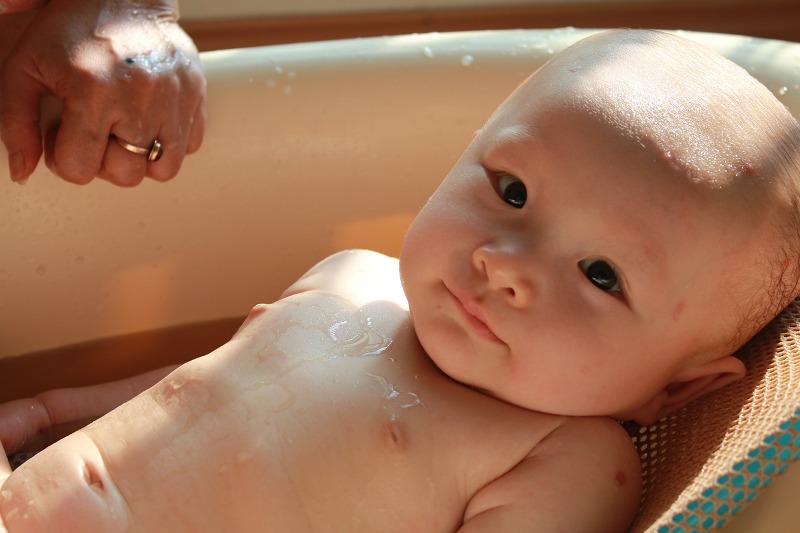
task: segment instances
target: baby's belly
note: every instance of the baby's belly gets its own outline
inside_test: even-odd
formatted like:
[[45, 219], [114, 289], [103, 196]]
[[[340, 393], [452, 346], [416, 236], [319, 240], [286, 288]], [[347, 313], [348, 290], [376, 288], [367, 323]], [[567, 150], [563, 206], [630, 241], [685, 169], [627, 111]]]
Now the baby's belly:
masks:
[[131, 509], [131, 522], [147, 531], [187, 528], [194, 530], [356, 531], [451, 531], [460, 523], [467, 497], [458, 474], [460, 455], [452, 453], [461, 439], [458, 429], [444, 417], [446, 389], [462, 389], [440, 374], [425, 358], [409, 331], [395, 331], [391, 344], [321, 352], [318, 346], [285, 346], [281, 351], [261, 339], [239, 338], [212, 355], [185, 366], [144, 395], [88, 429], [107, 459], [107, 467]]

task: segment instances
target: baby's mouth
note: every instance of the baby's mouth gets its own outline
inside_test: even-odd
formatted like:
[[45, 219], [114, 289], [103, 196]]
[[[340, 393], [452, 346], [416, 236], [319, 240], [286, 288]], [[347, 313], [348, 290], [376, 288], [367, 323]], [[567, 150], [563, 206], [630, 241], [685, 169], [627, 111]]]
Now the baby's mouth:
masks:
[[447, 288], [451, 295], [455, 305], [461, 315], [470, 327], [471, 330], [480, 337], [497, 344], [504, 344], [502, 340], [496, 335], [488, 324], [482, 309], [478, 303], [468, 295], [463, 295], [455, 292]]

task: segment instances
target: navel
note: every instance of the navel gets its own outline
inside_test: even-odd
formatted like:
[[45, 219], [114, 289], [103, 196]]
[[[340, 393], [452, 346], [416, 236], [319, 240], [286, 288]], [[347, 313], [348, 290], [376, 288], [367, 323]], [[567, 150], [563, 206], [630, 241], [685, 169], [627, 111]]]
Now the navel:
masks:
[[95, 490], [99, 492], [105, 492], [105, 485], [101, 476], [94, 465], [88, 463], [84, 463], [84, 470], [83, 474], [84, 480], [88, 486]]
[[400, 421], [398, 417], [393, 416], [382, 424], [380, 432], [381, 442], [385, 450], [391, 453], [404, 453], [408, 448], [409, 442], [406, 428], [404, 424]]

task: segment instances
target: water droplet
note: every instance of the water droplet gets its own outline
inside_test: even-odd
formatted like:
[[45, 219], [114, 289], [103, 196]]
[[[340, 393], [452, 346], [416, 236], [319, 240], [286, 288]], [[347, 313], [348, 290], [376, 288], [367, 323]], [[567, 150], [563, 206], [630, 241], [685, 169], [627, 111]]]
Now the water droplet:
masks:
[[461, 65], [465, 67], [466, 67], [470, 66], [473, 62], [474, 61], [474, 57], [469, 54], [465, 54], [461, 59]]
[[329, 335], [331, 339], [337, 342], [345, 342], [356, 337], [360, 332], [358, 329], [358, 325], [353, 321], [341, 320], [331, 325], [329, 329]]
[[402, 409], [407, 409], [418, 405], [422, 405], [422, 401], [416, 393], [410, 391], [406, 393], [410, 398], [403, 404], [401, 406]]
[[428, 58], [431, 59], [435, 57], [434, 51], [428, 46], [425, 46], [422, 50], [423, 55]]
[[778, 94], [781, 96], [786, 95], [788, 91], [788, 87], [787, 86], [783, 86], [778, 90]]

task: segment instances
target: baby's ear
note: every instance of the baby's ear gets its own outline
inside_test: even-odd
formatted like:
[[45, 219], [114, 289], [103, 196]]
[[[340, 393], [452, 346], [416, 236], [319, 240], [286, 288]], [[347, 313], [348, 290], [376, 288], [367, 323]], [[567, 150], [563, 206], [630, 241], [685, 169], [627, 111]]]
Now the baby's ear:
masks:
[[694, 365], [678, 374], [673, 381], [657, 394], [646, 404], [631, 413], [629, 418], [642, 425], [649, 425], [677, 410], [692, 401], [702, 396], [725, 386], [743, 377], [746, 372], [745, 366], [740, 359], [730, 355], [719, 357], [719, 358]]

